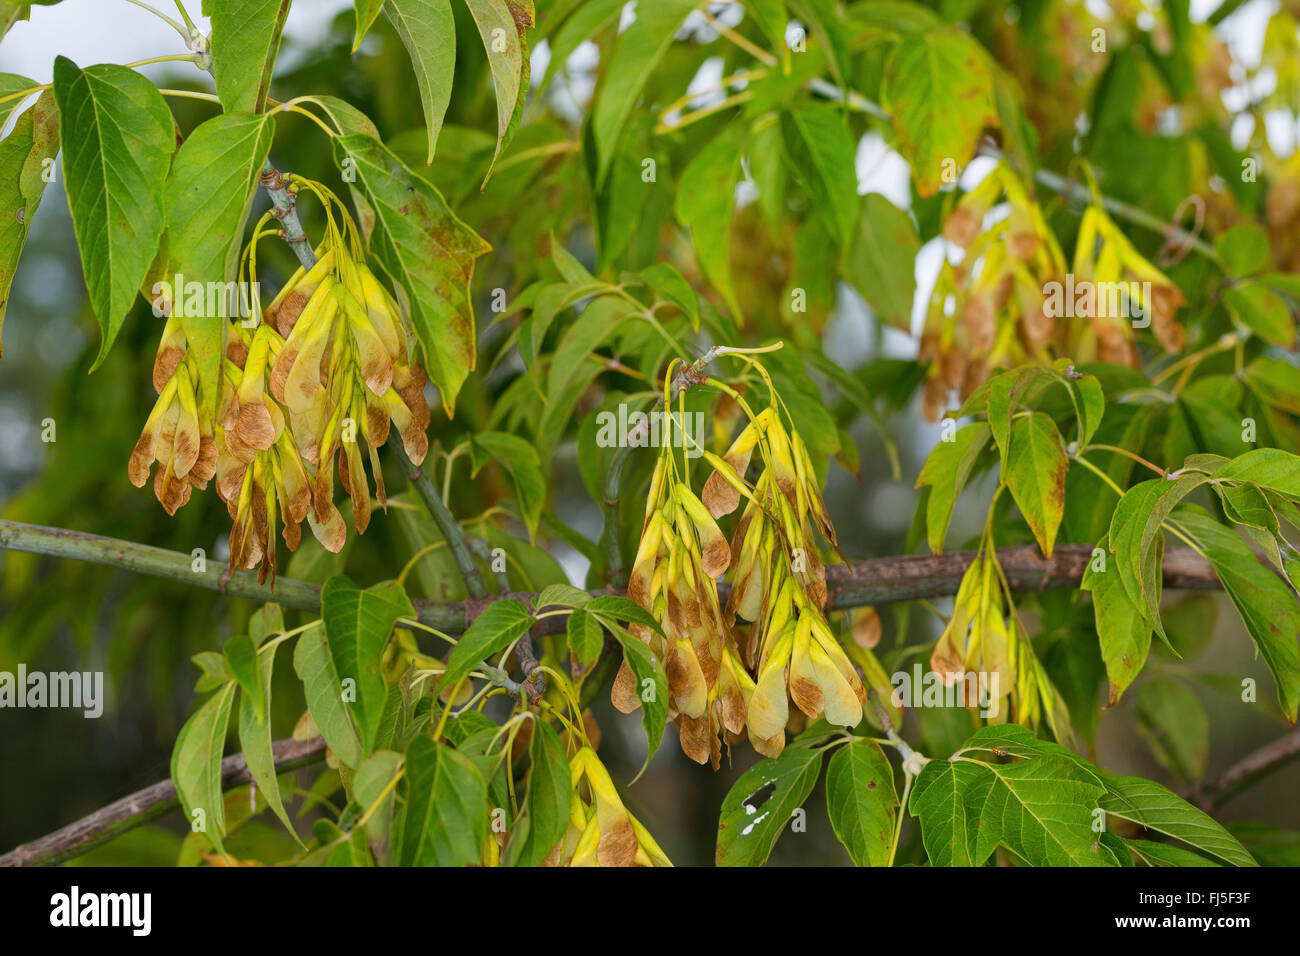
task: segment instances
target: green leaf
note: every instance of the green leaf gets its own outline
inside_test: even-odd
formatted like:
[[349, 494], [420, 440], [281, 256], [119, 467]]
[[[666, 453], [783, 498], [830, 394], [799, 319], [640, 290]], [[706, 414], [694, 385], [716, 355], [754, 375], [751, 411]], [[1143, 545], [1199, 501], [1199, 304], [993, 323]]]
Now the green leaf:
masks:
[[[1081, 587], [1091, 592], [1097, 634], [1109, 684], [1109, 706], [1113, 706], [1144, 666], [1151, 646], [1152, 626], [1140, 608], [1132, 601], [1123, 585], [1119, 571], [1113, 562], [1106, 562], [1104, 571], [1094, 570], [1097, 558], [1093, 557], [1085, 570]], [[1098, 547], [1105, 549], [1107, 544], [1104, 538]], [[1099, 556], [1105, 562], [1105, 554]]]
[[975, 827], [973, 865], [981, 865], [1000, 844], [1033, 866], [1113, 866], [1118, 861], [1098, 842], [1092, 829], [1093, 811], [1105, 790], [1096, 776], [1069, 756], [1051, 754], [1012, 764], [994, 764], [987, 767], [988, 775], [977, 780], [963, 796], [969, 819]]
[[710, 142], [691, 160], [681, 176], [675, 201], [675, 214], [679, 221], [690, 230], [697, 258], [702, 269], [713, 285], [723, 296], [734, 315], [739, 318], [740, 312], [732, 280], [730, 264], [730, 235], [735, 203], [735, 190], [741, 173], [740, 158], [743, 148], [742, 133], [737, 127], [729, 127]]
[[384, 5], [385, 0], [354, 0], [355, 14], [355, 36], [352, 50], [353, 54], [359, 49], [364, 39]]
[[[22, 75], [11, 73], [0, 73], [0, 98], [7, 97], [25, 90], [34, 91], [41, 85]], [[17, 97], [0, 103], [0, 130], [6, 125], [11, 115], [26, 101], [27, 97]], [[0, 12], [0, 19], [4, 14]]]
[[980, 821], [969, 818], [965, 800], [966, 794], [975, 784], [989, 776], [989, 770], [970, 762], [935, 759], [928, 762], [914, 783], [909, 803], [909, 812], [919, 820], [923, 845], [932, 866], [971, 866], [975, 834]]
[[1016, 417], [1012, 423], [1005, 479], [1013, 497], [1029, 525], [1045, 555], [1051, 557], [1056, 536], [1064, 511], [1064, 487], [1068, 462], [1060, 435], [1052, 418], [1040, 412], [1034, 412], [1029, 415]]
[[352, 793], [356, 802], [369, 817], [364, 825], [369, 844], [374, 849], [380, 865], [387, 864], [389, 856], [391, 828], [396, 800], [396, 789], [392, 784], [403, 767], [404, 755], [391, 750], [378, 750], [363, 761], [352, 780]]
[[1271, 261], [1271, 247], [1267, 234], [1259, 226], [1252, 223], [1245, 223], [1232, 227], [1214, 238], [1215, 249], [1224, 263], [1225, 270], [1230, 277], [1240, 278], [1266, 269]]
[[904, 331], [910, 330], [915, 284], [915, 258], [920, 250], [920, 239], [909, 215], [878, 193], [868, 193], [860, 199], [856, 229], [846, 250], [841, 272], [884, 322]]
[[1002, 470], [1007, 470], [1011, 439], [1013, 393], [1023, 393], [1025, 385], [1040, 374], [1037, 369], [1023, 369], [998, 375], [988, 380], [984, 398], [987, 420], [999, 453], [999, 460]]
[[1300, 866], [1300, 832], [1293, 830], [1284, 830], [1266, 824], [1255, 822], [1241, 822], [1231, 825], [1230, 832], [1242, 842], [1261, 866]]
[[482, 38], [494, 85], [498, 111], [498, 133], [496, 150], [484, 179], [484, 186], [490, 177], [496, 162], [510, 142], [522, 116], [530, 81], [530, 62], [527, 49], [526, 29], [534, 24], [535, 18], [532, 0], [465, 0]]
[[896, 814], [899, 802], [895, 788], [892, 766], [878, 744], [866, 739], [855, 739], [835, 752], [828, 764], [825, 789], [829, 816], [835, 832], [856, 866], [888, 866], [891, 861]]
[[701, 4], [698, 0], [656, 0], [652, 3], [642, 3], [636, 9], [636, 18], [620, 36], [611, 56], [592, 110], [592, 127], [597, 155], [597, 185], [603, 184], [621, 132], [649, 77], [663, 57], [687, 15]]
[[491, 655], [505, 650], [529, 629], [534, 622], [534, 617], [520, 601], [513, 599], [501, 599], [493, 602], [475, 619], [450, 653], [445, 671], [440, 681], [440, 687], [453, 687], [472, 672], [476, 667]]
[[345, 767], [358, 768], [363, 757], [362, 746], [348, 707], [344, 704], [342, 687], [331, 656], [324, 627], [314, 627], [299, 636], [294, 656], [294, 669], [303, 684], [309, 712], [329, 747]]
[[663, 665], [647, 645], [625, 628], [609, 619], [601, 619], [607, 629], [616, 637], [624, 652], [624, 660], [635, 678], [640, 704], [642, 726], [647, 738], [647, 755], [641, 769], [642, 773], [658, 749], [667, 723], [669, 694], [669, 685]]
[[485, 431], [471, 436], [471, 449], [474, 459], [474, 469], [471, 477], [475, 477], [489, 456], [501, 462], [505, 466], [515, 488], [520, 510], [531, 537], [535, 537], [547, 491], [546, 482], [536, 448], [520, 436], [498, 431]]
[[1284, 359], [1261, 356], [1249, 363], [1243, 371], [1245, 382], [1260, 399], [1271, 406], [1282, 409], [1296, 415], [1300, 415], [1300, 369]]
[[203, 832], [219, 851], [224, 852], [221, 838], [225, 829], [224, 801], [222, 795], [221, 764], [229, 719], [237, 685], [231, 682], [212, 695], [189, 719], [179, 732], [172, 753], [170, 774], [189, 823], [193, 826], [197, 821], [194, 811], [202, 811], [204, 824]]
[[591, 353], [617, 332], [625, 319], [636, 307], [620, 297], [604, 296], [590, 303], [575, 322], [569, 326], [552, 356], [547, 378], [546, 403], [537, 427], [537, 445], [541, 461], [547, 465], [566, 428], [574, 418], [574, 407], [587, 387], [603, 369], [602, 364], [588, 360]]
[[1216, 867], [1221, 865], [1202, 855], [1175, 845], [1142, 840], [1122, 840], [1124, 845], [1138, 855], [1142, 862], [1149, 866], [1168, 867]]
[[1241, 455], [1221, 467], [1213, 473], [1212, 478], [1219, 480], [1248, 481], [1292, 499], [1300, 501], [1300, 456], [1274, 448], [1260, 448]]
[[406, 750], [407, 800], [396, 835], [399, 866], [465, 866], [477, 862], [481, 857], [488, 827], [487, 786], [479, 771], [468, 757], [424, 737], [416, 737]]
[[689, 320], [693, 328], [699, 328], [699, 312], [697, 295], [694, 290], [672, 263], [660, 262], [641, 270], [639, 275], [654, 291], [661, 301], [668, 301], [679, 307]]
[[450, 100], [454, 74], [456, 49], [455, 23], [450, 0], [389, 0], [383, 11], [409, 54], [415, 74], [424, 114], [428, 140], [427, 164], [432, 164], [437, 141]]
[[213, 651], [203, 651], [191, 656], [191, 661], [203, 671], [203, 675], [196, 684], [195, 690], [199, 693], [205, 693], [215, 689], [230, 681], [234, 681], [234, 677], [224, 655]]
[[1234, 320], [1266, 340], [1287, 349], [1295, 348], [1295, 324], [1285, 301], [1263, 285], [1256, 282], [1247, 282], [1228, 288], [1223, 295], [1224, 304]]
[[836, 0], [789, 0], [788, 5], [792, 13], [809, 27], [810, 32], [825, 46], [827, 64], [834, 82], [842, 87], [846, 87], [852, 79], [851, 51], [848, 46], [854, 39], [857, 28], [846, 21], [840, 14]]
[[972, 157], [983, 129], [999, 125], [988, 61], [977, 43], [967, 34], [955, 28], [937, 32], [905, 35], [888, 57], [881, 92], [883, 108], [892, 115], [903, 155], [914, 169], [916, 189], [923, 198], [935, 195], [944, 183], [945, 162], [961, 168]]
[[0, 7], [0, 38], [6, 35], [15, 22], [29, 19], [30, 5], [26, 4], [17, 4], [10, 6]]
[[[1063, 756], [1081, 762], [1073, 753], [1057, 743], [1039, 738], [1028, 728], [1014, 724], [987, 725], [970, 736], [962, 745], [959, 752], [964, 754], [976, 751], [985, 751], [996, 756], [1013, 756], [1027, 759], [1033, 757], [1049, 755]], [[1102, 779], [1094, 773], [1098, 783]]]
[[[172, 286], [175, 281], [233, 283], [237, 278], [244, 229], [273, 134], [269, 118], [242, 113], [228, 113], [203, 122], [188, 137], [176, 155], [166, 186], [167, 261], [166, 280], [158, 285]], [[211, 316], [181, 313], [181, 324], [186, 334], [187, 346], [199, 365], [202, 400], [215, 419], [217, 413], [221, 369], [226, 347], [227, 319], [234, 317], [236, 301], [227, 301], [227, 314]], [[182, 290], [171, 287], [171, 302], [179, 302]]]
[[377, 139], [365, 134], [352, 134], [334, 139], [335, 159], [341, 167], [349, 158], [355, 165], [359, 190], [374, 210], [374, 223], [368, 238], [374, 255], [405, 296], [405, 304], [423, 351], [428, 374], [441, 393], [449, 417], [453, 417], [456, 395], [476, 362], [475, 329], [470, 288], [475, 259], [492, 248], [454, 215], [437, 189], [411, 171]]
[[1209, 754], [1209, 722], [1204, 710], [1195, 694], [1183, 682], [1163, 677], [1145, 681], [1133, 697], [1132, 704], [1139, 731], [1162, 766], [1189, 782], [1199, 781], [1204, 775]]
[[211, 19], [211, 49], [217, 93], [226, 112], [260, 113], [264, 110], [285, 21], [289, 12], [291, 0], [204, 0], [201, 11]]
[[374, 749], [388, 691], [381, 673], [381, 658], [395, 624], [401, 618], [414, 619], [416, 613], [402, 586], [395, 582], [388, 582], [363, 591], [345, 576], [340, 575], [328, 579], [321, 591], [322, 619], [333, 664], [358, 729], [363, 750], [366, 755]]
[[805, 180], [817, 209], [840, 245], [847, 245], [852, 235], [858, 204], [857, 181], [855, 167], [856, 143], [846, 124], [841, 110], [830, 104], [804, 103], [795, 111], [781, 111], [780, 122], [786, 152], [795, 175]]
[[277, 603], [266, 603], [251, 615], [249, 623], [249, 635], [252, 639], [255, 646], [260, 647], [265, 640], [276, 635], [283, 634], [286, 630], [282, 608]]
[[599, 656], [604, 644], [604, 632], [597, 618], [582, 609], [576, 609], [570, 615], [566, 623], [567, 640], [571, 655], [578, 663], [585, 667], [594, 662]]
[[[59, 149], [59, 114], [53, 100], [53, 94], [47, 91], [41, 95], [32, 107], [19, 116], [12, 131], [0, 144], [0, 207], [11, 211], [0, 217], [0, 334], [2, 330], [12, 282], [33, 219], [40, 203], [46, 183], [43, 176], [34, 174], [44, 171], [46, 160], [53, 160]], [[3, 356], [3, 344], [0, 340], [0, 356]]]
[[1236, 524], [1240, 524], [1275, 535], [1279, 533], [1278, 520], [1266, 496], [1259, 486], [1248, 482], [1236, 485], [1218, 484], [1213, 486], [1220, 497], [1227, 517]]
[[1137, 777], [1114, 777], [1107, 780], [1107, 793], [1100, 799], [1100, 806], [1105, 812], [1182, 841], [1197, 849], [1211, 854], [1234, 866], [1258, 866], [1256, 862], [1235, 837], [1210, 817], [1157, 783]]
[[1200, 514], [1187, 512], [1179, 515], [1179, 524], [1197, 543], [1211, 563], [1275, 680], [1283, 712], [1294, 724], [1300, 704], [1300, 646], [1296, 642], [1300, 631], [1300, 606], [1290, 588], [1273, 572], [1259, 563], [1254, 554], [1235, 532]]
[[715, 862], [720, 866], [760, 866], [766, 861], [779, 837], [789, 824], [792, 815], [806, 800], [815, 786], [821, 767], [821, 751], [790, 747], [777, 758], [761, 760], [742, 775], [725, 796], [721, 810]]
[[[546, 71], [534, 96], [543, 96], [555, 74], [564, 67], [570, 55], [575, 52], [582, 43], [589, 41], [612, 24], [616, 25], [627, 0], [580, 0], [580, 5], [553, 35], [546, 35], [550, 53]], [[549, 17], [554, 17], [554, 12], [544, 17], [541, 31], [545, 33], [544, 27]]]
[[1159, 602], [1162, 585], [1158, 548], [1161, 542], [1160, 527], [1173, 509], [1182, 499], [1206, 482], [1206, 475], [1189, 474], [1172, 481], [1162, 478], [1152, 479], [1130, 487], [1116, 506], [1109, 530], [1108, 545], [1115, 557], [1115, 565], [1123, 585], [1132, 602], [1163, 637], [1164, 631], [1159, 619]]
[[229, 639], [223, 647], [223, 653], [230, 672], [243, 692], [242, 698], [251, 701], [256, 720], [260, 723], [266, 720], [266, 689], [261, 681], [261, 674], [256, 646], [248, 635], [237, 635]]
[[581, 607], [591, 600], [590, 595], [585, 591], [565, 583], [549, 585], [540, 592], [534, 602], [535, 609], [539, 611], [547, 607]]
[[616, 595], [601, 595], [590, 600], [584, 606], [588, 612], [607, 622], [624, 622], [642, 625], [659, 634], [664, 633], [656, 619], [637, 603], [627, 598]]
[[571, 781], [570, 769], [564, 746], [555, 730], [542, 719], [533, 722], [533, 733], [529, 743], [530, 771], [522, 813], [510, 837], [505, 856], [506, 864], [513, 866], [535, 867], [542, 865], [551, 851], [564, 837], [569, 824]]
[[772, 50], [781, 57], [787, 71], [789, 67], [790, 51], [786, 38], [786, 29], [791, 19], [782, 0], [746, 0], [745, 4], [747, 15], [752, 15], [766, 38]]
[[[269, 806], [290, 833], [297, 839], [297, 834], [284, 807], [276, 770], [272, 746], [272, 730], [270, 718], [270, 699], [275, 655], [279, 645], [272, 645], [257, 655], [258, 683], [262, 691], [261, 699], [255, 703], [246, 689], [241, 693], [238, 720], [238, 730], [241, 749], [253, 780]], [[259, 702], [264, 714], [259, 715], [257, 708]]]
[[82, 70], [64, 56], [55, 59], [53, 86], [61, 117], [60, 130], [68, 200], [90, 300], [102, 333], [101, 346], [93, 367], [98, 367], [106, 356], [157, 254], [164, 226], [164, 185], [174, 143], [174, 126], [169, 109], [154, 83], [128, 68], [104, 63]]
[[926, 505], [926, 531], [929, 545], [934, 554], [941, 554], [956, 499], [964, 488], [975, 464], [988, 443], [991, 432], [987, 423], [975, 422], [955, 431], [953, 441], [940, 441], [927, 457], [916, 482], [916, 487], [931, 486]]

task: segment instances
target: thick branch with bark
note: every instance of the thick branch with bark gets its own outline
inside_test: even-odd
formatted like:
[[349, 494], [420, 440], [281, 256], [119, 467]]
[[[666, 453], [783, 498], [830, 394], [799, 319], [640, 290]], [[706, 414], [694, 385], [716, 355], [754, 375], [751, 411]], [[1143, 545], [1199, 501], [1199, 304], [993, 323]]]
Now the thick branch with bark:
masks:
[[[196, 572], [190, 555], [128, 541], [74, 531], [0, 520], [0, 551], [13, 550], [90, 562], [173, 580], [230, 595], [316, 613], [320, 610], [320, 585], [278, 576], [273, 583], [259, 584], [255, 572], [226, 570], [212, 565]], [[955, 594], [962, 576], [977, 555], [973, 550], [937, 555], [908, 555], [868, 559], [826, 568], [829, 611]], [[1034, 544], [1000, 549], [997, 554], [1011, 589], [1023, 592], [1077, 587], [1094, 552], [1091, 545], [1059, 545], [1051, 558], [1043, 557]], [[1176, 548], [1164, 552], [1163, 577], [1165, 589], [1216, 589], [1221, 586], [1210, 564], [1190, 549]], [[462, 633], [487, 602], [509, 596], [527, 600], [532, 594], [509, 594], [458, 602], [414, 601], [420, 622], [448, 633]], [[539, 624], [563, 627], [563, 618], [556, 616]], [[729, 585], [718, 585], [724, 601]], [[595, 593], [618, 593], [610, 588]]]
[[[0, 857], [0, 867], [55, 865], [83, 854], [125, 832], [179, 807], [179, 799], [172, 781], [165, 780], [116, 801], [61, 829], [15, 849]], [[272, 750], [277, 772], [282, 773], [318, 762], [324, 757], [325, 745], [321, 737], [304, 741], [289, 739], [273, 742]], [[242, 754], [236, 754], [224, 759], [221, 766], [222, 786], [233, 786], [250, 782], [252, 778]]]

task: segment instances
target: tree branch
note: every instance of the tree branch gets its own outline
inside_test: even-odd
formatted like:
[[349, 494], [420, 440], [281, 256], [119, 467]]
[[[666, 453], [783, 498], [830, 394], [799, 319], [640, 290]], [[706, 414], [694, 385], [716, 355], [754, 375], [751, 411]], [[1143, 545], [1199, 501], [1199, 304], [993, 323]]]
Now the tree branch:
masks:
[[[173, 580], [227, 594], [319, 614], [320, 585], [278, 576], [273, 583], [259, 584], [255, 572], [209, 569], [194, 571], [192, 556], [130, 541], [0, 519], [0, 551], [11, 550], [85, 561]], [[826, 568], [829, 611], [955, 594], [962, 576], [978, 552], [964, 551], [937, 555], [919, 554], [868, 559]], [[1019, 592], [1077, 588], [1094, 551], [1091, 545], [1058, 545], [1051, 558], [1043, 557], [1034, 544], [999, 549], [997, 553], [1011, 589]], [[1163, 580], [1165, 589], [1217, 589], [1221, 586], [1211, 565], [1189, 548], [1173, 548], [1164, 553]], [[420, 621], [447, 633], [462, 633], [484, 602], [501, 596], [457, 602], [413, 601]], [[563, 628], [563, 616], [556, 615], [538, 624], [544, 633]], [[725, 601], [730, 585], [719, 584], [720, 597]], [[536, 594], [512, 594], [508, 596], [528, 600]], [[600, 589], [592, 594], [618, 593], [616, 589]]]
[[272, 202], [272, 214], [282, 225], [284, 240], [291, 248], [305, 269], [310, 269], [317, 261], [311, 244], [301, 224], [296, 209], [296, 194], [286, 187], [284, 177], [268, 158], [265, 162], [259, 180], [259, 186], [266, 191]]
[[[320, 608], [319, 585], [280, 577], [271, 585], [261, 585], [252, 572], [194, 571], [188, 555], [136, 543], [77, 532], [0, 520], [0, 548], [91, 562], [171, 579], [255, 600], [272, 601], [318, 614]], [[939, 555], [908, 555], [864, 560], [826, 568], [830, 611], [954, 593], [977, 552], [966, 551]], [[69, 826], [0, 857], [0, 865], [53, 864], [69, 859], [177, 806], [174, 786], [167, 780], [110, 805]], [[1094, 551], [1090, 545], [1061, 545], [1046, 559], [1033, 544], [999, 549], [998, 556], [1011, 589], [1020, 592], [1077, 587]], [[1219, 800], [1300, 753], [1299, 731], [1263, 749], [1229, 770], [1213, 787]], [[1164, 552], [1163, 579], [1165, 589], [1214, 589], [1221, 586], [1210, 564], [1190, 549], [1180, 548]], [[462, 632], [484, 599], [461, 602], [414, 601], [420, 621], [448, 633]], [[281, 741], [274, 745], [277, 769], [285, 770], [318, 760], [324, 744], [318, 739], [309, 742]], [[221, 771], [226, 784], [249, 780], [242, 755], [225, 759]], [[611, 674], [619, 656], [607, 651], [590, 686], [595, 690]], [[536, 630], [544, 633], [564, 627], [562, 615], [540, 621]], [[724, 601], [730, 585], [718, 585]], [[502, 594], [527, 599], [536, 595]], [[527, 677], [528, 663], [520, 657]], [[610, 588], [593, 593], [614, 593]]]
[[1300, 756], [1300, 728], [1287, 735], [1261, 747], [1232, 765], [1215, 780], [1198, 789], [1195, 793], [1195, 801], [1208, 812], [1220, 806], [1241, 791], [1286, 765]]
[[[0, 857], [0, 867], [55, 865], [76, 857], [180, 806], [172, 780], [164, 780], [112, 803], [63, 828], [17, 848]], [[305, 741], [286, 739], [272, 743], [272, 752], [278, 774], [319, 762], [324, 757], [325, 743], [321, 737]], [[224, 759], [221, 766], [222, 784], [228, 786], [250, 782], [252, 778], [242, 754], [236, 754]]]

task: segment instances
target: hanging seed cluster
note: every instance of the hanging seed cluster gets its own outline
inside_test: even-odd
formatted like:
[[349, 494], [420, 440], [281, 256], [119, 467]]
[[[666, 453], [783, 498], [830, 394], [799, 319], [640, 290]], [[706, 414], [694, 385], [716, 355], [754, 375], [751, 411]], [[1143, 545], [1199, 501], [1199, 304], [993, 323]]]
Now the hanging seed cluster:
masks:
[[[677, 722], [683, 751], [696, 762], [719, 766], [722, 741], [730, 745], [746, 737], [762, 755], [777, 756], [785, 745], [785, 731], [821, 717], [842, 726], [860, 723], [867, 694], [861, 677], [840, 644], [825, 615], [827, 592], [821, 541], [838, 553], [838, 545], [805, 443], [793, 425], [786, 429], [778, 396], [768, 382], [773, 404], [756, 415], [733, 393], [749, 420], [722, 457], [703, 451], [713, 469], [698, 497], [691, 488], [686, 463], [665, 442], [652, 477], [641, 536], [627, 594], [661, 623], [663, 637], [642, 626], [633, 630], [664, 663], [671, 696], [669, 715]], [[626, 713], [640, 706], [636, 682], [625, 662], [612, 691], [614, 706]], [[737, 510], [743, 498], [746, 502], [729, 543], [716, 520]], [[716, 583], [730, 568], [731, 590], [725, 606], [720, 606]], [[744, 479], [752, 461], [762, 469], [752, 486]]]
[[568, 827], [565, 837], [553, 848], [543, 866], [602, 867], [671, 867], [672, 863], [642, 824], [631, 815], [621, 800], [609, 774], [591, 747], [583, 745], [570, 760], [571, 785], [572, 789]]
[[1151, 329], [1166, 351], [1180, 351], [1185, 336], [1174, 315], [1184, 300], [1176, 286], [1137, 251], [1097, 202], [1087, 208], [1081, 222], [1071, 269], [1038, 204], [1030, 197], [1016, 172], [1001, 162], [976, 187], [962, 196], [944, 223], [944, 237], [965, 253], [957, 264], [945, 259], [930, 299], [920, 344], [920, 360], [932, 362], [924, 393], [924, 413], [933, 422], [942, 415], [951, 389], [965, 399], [1000, 366], [1010, 367], [1030, 362], [1048, 363], [1057, 356], [1068, 356], [1082, 363], [1097, 360], [1138, 366], [1132, 317], [1115, 308], [1119, 286], [1133, 294], [1124, 307], [1129, 312], [1149, 310]]
[[[1069, 735], [1065, 704], [1033, 650], [1012, 603], [995, 554], [985, 540], [976, 559], [965, 572], [954, 600], [953, 612], [932, 653], [929, 664], [946, 686], [962, 686], [961, 705], [988, 709], [987, 718], [990, 723], [1014, 722], [1035, 730], [1044, 717], [1058, 740]], [[969, 681], [973, 674], [984, 675], [988, 697], [983, 699]]]
[[[418, 464], [425, 457], [430, 410], [424, 395], [426, 375], [409, 351], [406, 327], [395, 301], [366, 265], [357, 229], [343, 205], [325, 186], [292, 176], [295, 188], [308, 188], [322, 200], [329, 223], [314, 266], [298, 270], [267, 309], [255, 330], [229, 325], [215, 418], [204, 413], [209, 403], [198, 401], [196, 361], [178, 317], [169, 316], [154, 365], [154, 386], [160, 395], [131, 456], [127, 473], [142, 488], [155, 461], [154, 488], [159, 500], [171, 515], [212, 479], [231, 516], [230, 567], [260, 569], [260, 579], [274, 574], [277, 529], [291, 551], [297, 548], [304, 519], [324, 548], [337, 553], [346, 540], [346, 524], [334, 501], [334, 477], [351, 500], [357, 533], [365, 532], [371, 513], [371, 477], [380, 507], [387, 502], [377, 451], [396, 426], [408, 456]], [[260, 222], [245, 257], [245, 274], [255, 279], [255, 247], [263, 233]]]

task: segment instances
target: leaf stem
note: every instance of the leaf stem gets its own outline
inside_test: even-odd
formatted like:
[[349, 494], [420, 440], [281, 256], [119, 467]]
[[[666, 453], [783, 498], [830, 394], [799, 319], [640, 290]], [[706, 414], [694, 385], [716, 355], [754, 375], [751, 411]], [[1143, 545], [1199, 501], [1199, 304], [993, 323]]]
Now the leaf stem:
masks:
[[1129, 458], [1135, 462], [1149, 468], [1161, 477], [1166, 477], [1166, 471], [1141, 456], [1121, 447], [1108, 444], [1092, 443], [1079, 450], [1080, 455], [1092, 450], [1104, 450], [1119, 454]]
[[[317, 613], [321, 612], [319, 584], [277, 576], [274, 583], [258, 583], [256, 572], [227, 570], [217, 565], [195, 572], [192, 555], [109, 537], [0, 519], [0, 549], [77, 560], [167, 579], [237, 597]], [[828, 611], [955, 594], [964, 573], [979, 554], [967, 551], [933, 555], [900, 555], [862, 560], [827, 568]], [[1043, 558], [1036, 545], [1004, 547], [997, 554], [1010, 589], [1018, 592], [1077, 587], [1092, 555], [1091, 545], [1059, 545], [1051, 558]], [[1164, 553], [1165, 586], [1171, 589], [1217, 590], [1222, 586], [1212, 567], [1192, 550], [1181, 548]], [[420, 624], [445, 635], [464, 632], [469, 615], [484, 605], [484, 601], [445, 602], [413, 600]], [[558, 630], [564, 616], [556, 616], [538, 624], [546, 634]], [[530, 592], [511, 595], [518, 600], [532, 601], [538, 596]], [[596, 595], [620, 593], [615, 588], [587, 592]]]
[[907, 812], [908, 800], [914, 778], [912, 774], [905, 772], [905, 783], [901, 797], [887, 866], [892, 867], [894, 864], [901, 837], [902, 826]]
[[190, 40], [190, 32], [180, 23], [161, 11], [142, 0], [125, 0], [130, 3], [147, 11], [165, 22], [175, 30], [188, 45]]
[[1077, 453], [1072, 459], [1077, 462], [1093, 473], [1112, 489], [1116, 494], [1122, 498], [1125, 492], [1111, 477], [1087, 459], [1082, 457], [1082, 455]]

